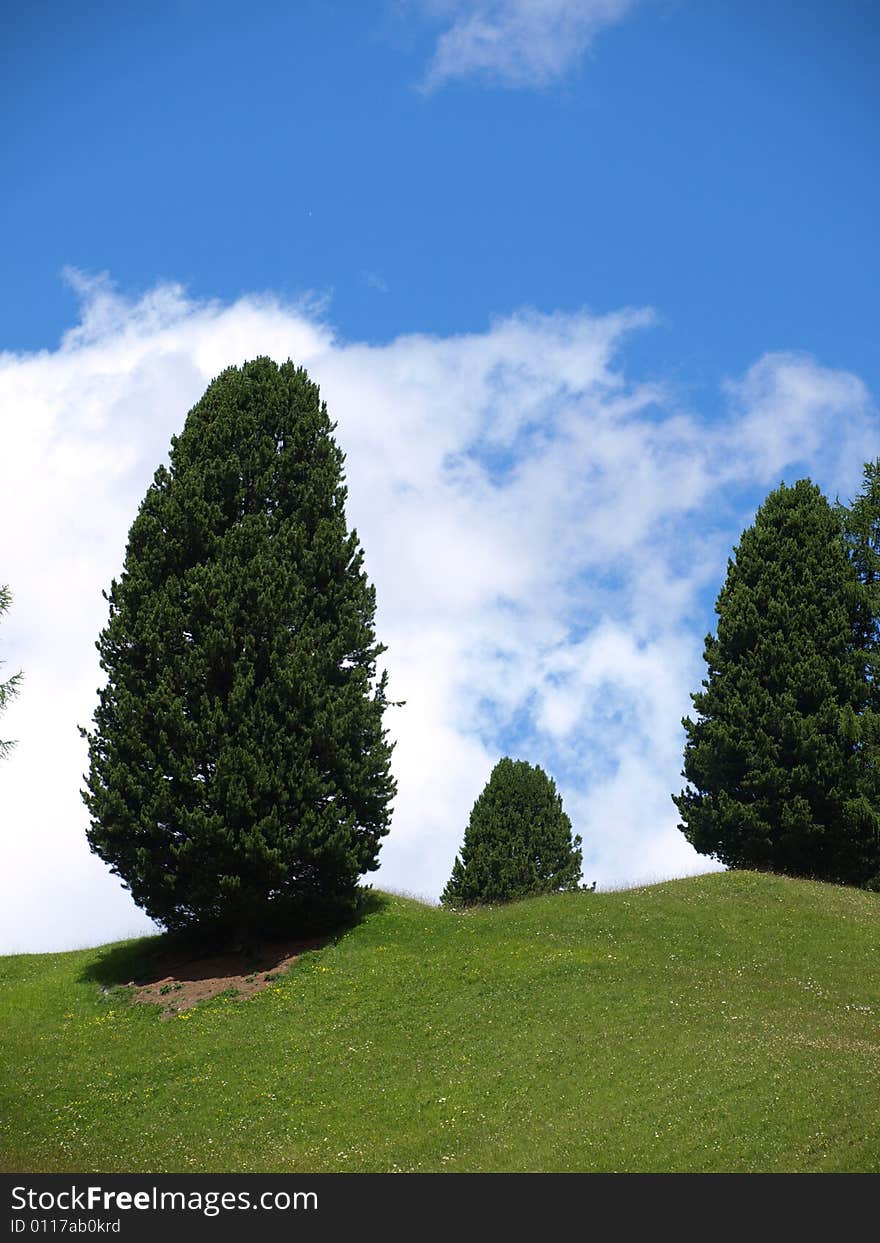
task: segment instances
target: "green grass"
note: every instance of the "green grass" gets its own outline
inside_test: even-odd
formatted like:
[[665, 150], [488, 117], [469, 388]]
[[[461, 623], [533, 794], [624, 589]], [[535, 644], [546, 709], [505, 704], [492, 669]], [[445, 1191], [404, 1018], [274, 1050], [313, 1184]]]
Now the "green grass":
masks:
[[150, 939], [94, 950], [0, 959], [0, 1166], [7, 1171], [466, 1171], [877, 1170], [880, 1166], [880, 894], [742, 872], [703, 876], [617, 893], [560, 895], [459, 915], [392, 895], [336, 942], [305, 956], [264, 992], [243, 1003], [221, 996], [175, 1019], [161, 1019], [156, 1007], [129, 1006], [123, 989], [102, 993], [99, 980], [126, 979]]

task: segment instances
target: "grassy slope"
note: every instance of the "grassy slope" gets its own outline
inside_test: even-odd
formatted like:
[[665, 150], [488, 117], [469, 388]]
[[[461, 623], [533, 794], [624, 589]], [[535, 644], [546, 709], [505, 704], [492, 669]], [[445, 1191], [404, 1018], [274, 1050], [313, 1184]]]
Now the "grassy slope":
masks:
[[103, 995], [94, 975], [123, 979], [145, 942], [73, 953], [0, 958], [0, 1168], [7, 1170], [877, 1170], [880, 1166], [880, 971], [880, 895], [748, 873], [727, 872], [618, 893], [563, 895], [460, 916], [395, 897], [335, 944], [305, 957], [269, 990], [242, 1004], [218, 998], [180, 1018], [161, 1020], [153, 1007], [127, 1007], [122, 993]]

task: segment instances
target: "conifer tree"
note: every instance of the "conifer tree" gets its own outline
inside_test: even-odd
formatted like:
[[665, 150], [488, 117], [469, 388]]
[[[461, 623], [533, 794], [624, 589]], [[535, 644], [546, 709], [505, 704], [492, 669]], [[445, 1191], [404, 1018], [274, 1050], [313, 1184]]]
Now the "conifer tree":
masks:
[[243, 939], [307, 928], [347, 912], [355, 900], [359, 875], [375, 868], [394, 790], [383, 713], [387, 704], [385, 675], [377, 676], [376, 661], [383, 650], [374, 633], [375, 593], [366, 576], [357, 533], [346, 528], [343, 457], [318, 388], [301, 368], [261, 358], [223, 371], [189, 413], [181, 436], [172, 438], [169, 467], [160, 466], [131, 527], [122, 575], [109, 592], [109, 620], [97, 643], [106, 675], [89, 740], [90, 768], [83, 796], [92, 818], [87, 839], [150, 916], [170, 930], [197, 927]]
[[[22, 674], [18, 673], [0, 684], [0, 714], [4, 709], [17, 692]], [[8, 610], [12, 598], [8, 586], [0, 586], [0, 618]], [[0, 741], [0, 758], [4, 757], [14, 745], [13, 741]]]
[[674, 799], [683, 820], [680, 828], [696, 849], [729, 865], [862, 885], [880, 871], [878, 774], [871, 740], [876, 730], [865, 673], [865, 656], [857, 637], [861, 601], [856, 572], [848, 560], [839, 520], [818, 488], [805, 479], [790, 487], [782, 485], [766, 498], [729, 561], [727, 579], [717, 599], [717, 636], [708, 635], [704, 653], [709, 672], [702, 691], [692, 696], [698, 719], [683, 720], [687, 736], [683, 775], [691, 785]]
[[442, 904], [453, 907], [508, 901], [522, 897], [578, 888], [582, 865], [581, 837], [572, 835], [572, 827], [553, 780], [538, 766], [504, 757], [495, 765], [488, 782], [473, 807], [459, 856], [441, 898]]
[[880, 709], [880, 633], [880, 459], [865, 464], [862, 488], [849, 507], [838, 503], [835, 508], [841, 523], [849, 556], [862, 587], [860, 606], [856, 613], [854, 640], [857, 647], [865, 653], [866, 669], [871, 695], [871, 704], [875, 711]]

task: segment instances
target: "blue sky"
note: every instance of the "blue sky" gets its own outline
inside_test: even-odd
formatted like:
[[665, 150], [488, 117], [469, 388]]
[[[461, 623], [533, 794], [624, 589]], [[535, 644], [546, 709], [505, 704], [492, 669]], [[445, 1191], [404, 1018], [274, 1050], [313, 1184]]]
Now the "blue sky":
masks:
[[456, 333], [484, 328], [489, 316], [528, 305], [547, 310], [652, 305], [665, 327], [644, 349], [652, 367], [685, 370], [694, 384], [740, 368], [767, 348], [820, 351], [829, 365], [859, 369], [873, 385], [878, 377], [872, 310], [880, 273], [875, 221], [878, 200], [877, 119], [880, 113], [876, 6], [867, 2], [646, 0], [596, 35], [591, 49], [543, 89], [489, 88], [481, 77], [450, 80], [427, 95], [419, 91], [445, 18], [418, 3], [183, 0], [124, 6], [87, 1], [8, 6], [0, 106], [7, 119], [0, 228], [5, 268], [0, 340], [8, 349], [55, 345], [72, 314], [72, 296], [58, 284], [62, 266], [109, 271], [125, 289], [143, 289], [161, 277], [183, 282], [195, 296], [229, 298], [254, 289], [327, 294], [337, 330], [353, 340], [385, 341], [402, 332]]
[[399, 796], [378, 882], [436, 897], [446, 880], [470, 807], [498, 756], [508, 750], [545, 765], [557, 778], [584, 845], [586, 879], [608, 884], [706, 870], [675, 828], [684, 713], [702, 674], [702, 642], [731, 547], [771, 486], [810, 473], [830, 494], [854, 491], [865, 459], [880, 454], [877, 345], [878, 16], [875, 4], [693, 0], [379, 0], [343, 3], [194, 0], [126, 6], [84, 2], [9, 5], [0, 62], [4, 192], [0, 209], [3, 287], [0, 321], [0, 523], [15, 534], [0, 556], [15, 602], [0, 631], [0, 657], [27, 676], [1, 727], [19, 742], [0, 779], [0, 825], [16, 825], [1, 903], [0, 951], [102, 941], [140, 926], [129, 901], [86, 848], [79, 786], [85, 755], [75, 725], [89, 720], [99, 677], [93, 644], [107, 608], [99, 593], [120, 568], [127, 530], [148, 482], [190, 407], [219, 369], [262, 352], [303, 362], [324, 390], [349, 461], [350, 515], [363, 537], [395, 694], [408, 702], [394, 722]]

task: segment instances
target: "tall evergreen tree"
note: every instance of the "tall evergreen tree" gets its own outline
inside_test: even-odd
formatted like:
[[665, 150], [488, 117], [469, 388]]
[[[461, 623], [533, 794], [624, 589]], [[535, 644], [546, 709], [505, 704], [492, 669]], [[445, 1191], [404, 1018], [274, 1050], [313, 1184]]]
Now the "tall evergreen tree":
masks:
[[849, 507], [838, 503], [836, 508], [843, 530], [849, 556], [862, 587], [860, 605], [856, 613], [854, 639], [856, 646], [865, 653], [866, 670], [871, 692], [871, 706], [875, 711], [880, 710], [880, 600], [880, 459], [865, 464], [862, 488]]
[[122, 575], [110, 588], [110, 618], [97, 643], [106, 677], [89, 739], [90, 767], [84, 799], [91, 814], [89, 845], [122, 879], [141, 908], [168, 929], [207, 928], [244, 938], [307, 927], [351, 908], [360, 874], [376, 868], [380, 839], [386, 834], [394, 785], [382, 715], [387, 704], [385, 675], [376, 675], [375, 594], [364, 572], [357, 533], [346, 529], [343, 455], [317, 387], [302, 368], [262, 358], [222, 372], [189, 414], [181, 436], [172, 438], [169, 467], [160, 466], [131, 527]]
[[[0, 684], [0, 714], [4, 709], [17, 692], [22, 674], [18, 673]], [[12, 598], [8, 587], [0, 585], [0, 618], [7, 611], [11, 603]], [[0, 758], [4, 757], [15, 744], [11, 741], [0, 741]]]
[[865, 655], [857, 640], [861, 599], [856, 572], [847, 557], [839, 520], [818, 488], [805, 479], [790, 487], [782, 485], [759, 507], [754, 525], [743, 533], [716, 604], [717, 634], [706, 638], [707, 678], [693, 700], [698, 717], [682, 721], [687, 734], [683, 775], [691, 785], [674, 799], [684, 822], [679, 827], [697, 850], [728, 864], [861, 885], [880, 872], [880, 790], [872, 740], [877, 729], [869, 700]]
[[582, 865], [581, 837], [572, 835], [572, 827], [553, 780], [538, 766], [504, 757], [493, 769], [488, 782], [472, 810], [460, 853], [441, 898], [443, 905], [458, 907], [481, 903], [502, 902], [522, 897], [578, 888]]

